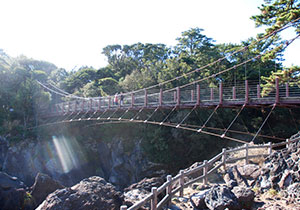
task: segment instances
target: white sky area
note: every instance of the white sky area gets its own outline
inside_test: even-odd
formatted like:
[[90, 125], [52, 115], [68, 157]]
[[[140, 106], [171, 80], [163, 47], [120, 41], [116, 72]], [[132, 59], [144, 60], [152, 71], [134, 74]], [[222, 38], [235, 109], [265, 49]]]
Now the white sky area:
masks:
[[[1, 22], [0, 41], [0, 47], [10, 55], [15, 56], [22, 54], [31, 58], [51, 62], [60, 67], [70, 70], [77, 66], [77, 68], [84, 65], [98, 68], [106, 66], [107, 62], [101, 53], [104, 46], [115, 44], [133, 44], [138, 42], [147, 43], [162, 43], [172, 47], [177, 43], [176, 38], [181, 36], [181, 32], [196, 27], [204, 29], [203, 34], [214, 39], [218, 43], [237, 43], [255, 35], [263, 30], [255, 28], [254, 21], [250, 20], [251, 15], [259, 14], [258, 6], [262, 4], [263, 0], [177, 0], [0, 0], [0, 18]], [[288, 48], [285, 54], [285, 65], [300, 65], [300, 60], [297, 55], [300, 48], [300, 40], [298, 39]]]

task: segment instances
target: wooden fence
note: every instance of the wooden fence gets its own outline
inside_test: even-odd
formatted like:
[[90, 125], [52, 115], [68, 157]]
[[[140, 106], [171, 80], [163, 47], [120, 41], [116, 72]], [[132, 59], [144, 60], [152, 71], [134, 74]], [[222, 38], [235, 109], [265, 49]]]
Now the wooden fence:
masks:
[[[124, 205], [119, 208], [122, 210], [134, 210], [138, 209], [146, 204], [150, 202], [151, 210], [157, 210], [162, 209], [163, 206], [170, 203], [173, 196], [178, 192], [181, 197], [183, 197], [184, 189], [190, 185], [203, 179], [203, 184], [207, 184], [207, 180], [209, 176], [223, 166], [225, 171], [227, 163], [233, 163], [240, 160], [245, 160], [245, 164], [249, 164], [249, 159], [262, 156], [266, 157], [272, 153], [272, 149], [284, 146], [289, 149], [290, 144], [299, 140], [300, 140], [300, 136], [292, 140], [288, 139], [284, 142], [273, 144], [270, 143], [262, 145], [254, 145], [246, 144], [243, 146], [228, 150], [224, 149], [217, 155], [208, 161], [206, 160], [200, 165], [190, 170], [186, 171], [182, 170], [174, 177], [170, 175], [167, 176], [167, 181], [159, 187], [153, 187], [150, 194], [141, 200], [130, 207]], [[260, 149], [262, 148], [266, 148], [268, 152], [264, 154], [249, 155], [249, 151], [255, 149]], [[244, 151], [245, 156], [236, 158], [231, 158], [230, 154], [239, 151]], [[191, 180], [185, 182], [185, 178], [201, 171], [203, 171], [201, 175]], [[165, 191], [166, 195], [158, 202], [158, 195]], [[217, 165], [214, 166], [215, 162]]]

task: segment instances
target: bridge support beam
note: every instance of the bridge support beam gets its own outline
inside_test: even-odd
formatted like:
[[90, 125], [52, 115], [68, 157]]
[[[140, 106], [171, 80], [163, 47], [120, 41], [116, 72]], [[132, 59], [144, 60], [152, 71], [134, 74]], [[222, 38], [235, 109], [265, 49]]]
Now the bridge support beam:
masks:
[[222, 80], [219, 84], [219, 104], [222, 105], [223, 103], [223, 85]]
[[201, 85], [197, 84], [197, 100], [196, 105], [199, 106], [200, 106], [200, 86]]
[[275, 87], [276, 91], [275, 102], [276, 104], [280, 102], [279, 91], [279, 79], [277, 76], [275, 79]]
[[148, 98], [147, 89], [144, 89], [144, 107], [147, 107], [148, 105]]
[[245, 104], [248, 104], [249, 102], [249, 89], [248, 80], [245, 80]]

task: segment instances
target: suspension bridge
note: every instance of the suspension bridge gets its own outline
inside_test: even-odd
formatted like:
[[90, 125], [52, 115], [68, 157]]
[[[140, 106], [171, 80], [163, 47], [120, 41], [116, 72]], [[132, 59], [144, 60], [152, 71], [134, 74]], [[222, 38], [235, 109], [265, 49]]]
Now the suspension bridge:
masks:
[[[262, 95], [262, 85], [260, 81], [235, 81], [234, 84], [219, 80], [217, 87], [208, 87], [207, 79], [217, 78], [218, 76], [261, 58], [263, 55], [272, 51], [272, 49], [263, 52], [238, 64], [204, 78], [198, 78], [195, 74], [221, 62], [234, 54], [248, 50], [249, 46], [245, 46], [220, 59], [194, 70], [156, 85], [143, 89], [127, 93], [122, 93], [115, 96], [98, 97], [88, 98], [76, 96], [68, 93], [50, 83], [46, 83], [38, 82], [45, 90], [65, 98], [65, 102], [57, 103], [48, 108], [41, 111], [41, 115], [44, 120], [40, 126], [46, 126], [61, 123], [67, 123], [89, 121], [99, 121], [95, 124], [114, 123], [145, 123], [171, 127], [178, 129], [182, 129], [202, 133], [245, 144], [250, 143], [226, 134], [231, 133], [238, 133], [252, 136], [252, 142], [259, 136], [284, 140], [284, 139], [273, 136], [265, 136], [260, 134], [261, 130], [268, 120], [276, 107], [282, 107], [290, 109], [300, 108], [300, 87], [294, 85], [288, 82], [284, 83], [276, 77], [273, 87], [269, 87], [270, 91], [267, 95]], [[263, 120], [258, 130], [254, 133], [238, 131], [232, 129], [233, 125], [237, 120], [242, 112], [246, 108], [268, 108], [269, 106], [270, 110]], [[237, 110], [235, 115], [230, 124], [221, 128], [208, 127], [208, 123], [221, 107]], [[212, 109], [211, 113], [201, 125], [195, 125], [185, 124], [191, 114], [200, 109]], [[173, 88], [167, 88], [170, 83], [186, 78], [195, 78], [192, 82]], [[189, 110], [178, 122], [172, 122], [169, 120], [173, 113], [179, 110]], [[289, 26], [285, 26], [254, 42], [253, 45], [282, 31]], [[286, 42], [284, 48], [288, 47], [295, 39], [299, 38], [299, 35], [292, 39]], [[155, 115], [162, 115], [163, 119], [159, 121], [155, 121]], [[115, 103], [114, 97], [118, 97], [118, 103]]]

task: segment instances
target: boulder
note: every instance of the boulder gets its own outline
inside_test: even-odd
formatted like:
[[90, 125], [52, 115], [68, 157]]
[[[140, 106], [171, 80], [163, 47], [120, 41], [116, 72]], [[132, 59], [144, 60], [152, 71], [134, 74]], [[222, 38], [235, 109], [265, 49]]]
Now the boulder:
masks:
[[[143, 189], [133, 189], [124, 193], [124, 199], [125, 203], [128, 207], [138, 202], [143, 199], [148, 195], [149, 195], [149, 192]], [[149, 202], [145, 207], [139, 208], [139, 210], [145, 209], [150, 207]]]
[[205, 203], [205, 196], [208, 192], [211, 189], [207, 189], [202, 191], [201, 191], [192, 195], [190, 198], [191, 203], [194, 208], [199, 209], [207, 209], [207, 207]]
[[66, 188], [58, 190], [48, 195], [46, 199], [37, 209], [44, 210], [52, 210], [57, 209], [72, 210], [77, 209], [81, 210], [94, 209], [105, 210], [109, 209], [114, 210], [118, 210], [123, 202], [123, 197], [119, 191], [116, 191], [115, 187], [111, 184], [106, 182], [103, 178], [95, 176], [89, 178], [83, 179], [80, 183], [75, 185], [70, 188]]
[[209, 190], [205, 196], [205, 203], [208, 208], [212, 210], [223, 210], [227, 208], [231, 210], [236, 210], [241, 209], [238, 203], [238, 201], [236, 197], [227, 186], [221, 185], [215, 185]]
[[51, 193], [58, 189], [61, 189], [65, 187], [59, 183], [51, 178], [51, 177], [45, 174], [39, 173], [38, 173], [35, 179], [35, 181], [32, 187], [31, 188], [31, 194], [35, 200], [36, 204], [37, 205], [38, 205], [43, 201], [44, 201], [47, 196]]
[[232, 191], [237, 198], [239, 204], [243, 209], [247, 209], [251, 210], [254, 203], [254, 199], [255, 195], [254, 191], [253, 191], [249, 188], [237, 186], [238, 187], [234, 187]]
[[33, 200], [31, 198], [30, 194], [27, 194], [25, 190], [26, 186], [19, 179], [15, 177], [13, 177], [3, 172], [0, 172], [0, 209], [3, 210], [11, 210], [28, 209], [32, 209], [34, 204]]
[[159, 187], [164, 183], [164, 179], [160, 177], [155, 177], [151, 178], [145, 178], [140, 181], [137, 183], [131, 185], [127, 188], [124, 189], [125, 192], [130, 191], [134, 189], [141, 189], [145, 190], [149, 192], [151, 192], [151, 188], [154, 187]]

